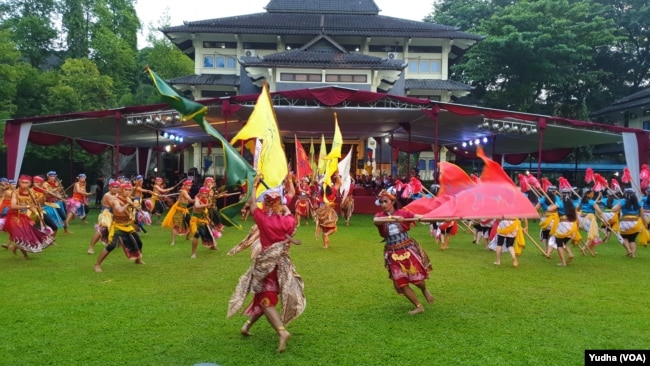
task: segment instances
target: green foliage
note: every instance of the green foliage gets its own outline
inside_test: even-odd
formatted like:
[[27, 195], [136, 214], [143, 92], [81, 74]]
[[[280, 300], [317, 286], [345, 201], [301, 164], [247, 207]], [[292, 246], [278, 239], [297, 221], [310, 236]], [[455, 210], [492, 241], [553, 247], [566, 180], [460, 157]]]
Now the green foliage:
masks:
[[17, 107], [14, 102], [17, 91], [18, 83], [20, 76], [20, 68], [17, 67], [20, 53], [10, 39], [10, 32], [7, 30], [0, 30], [0, 100], [4, 101], [0, 106], [0, 120], [9, 118], [14, 115]]
[[[428, 252], [435, 268], [426, 284], [437, 300], [421, 314], [409, 317], [410, 302], [396, 294], [384, 268], [382, 244], [369, 215], [354, 215], [349, 227], [339, 227], [326, 251], [314, 237], [313, 222], [299, 227], [297, 236], [304, 244], [291, 247], [291, 257], [304, 280], [307, 305], [305, 312], [286, 328], [292, 333], [286, 353], [276, 354], [277, 334], [263, 318], [253, 326], [250, 337], [242, 337], [239, 332], [246, 317], [239, 315], [226, 319], [228, 301], [239, 277], [251, 264], [248, 250], [231, 257], [225, 253], [243, 238], [252, 220], [246, 222], [244, 232], [227, 228], [215, 252], [199, 246], [196, 259], [190, 259], [190, 242], [177, 238], [175, 246], [169, 246], [171, 232], [153, 224], [143, 235], [145, 265], [138, 266], [127, 260], [119, 247], [105, 259], [102, 274], [92, 270], [97, 255], [85, 254], [93, 229], [91, 224], [81, 224], [78, 219], [71, 222], [71, 235], [59, 233], [56, 245], [25, 261], [7, 251], [0, 251], [1, 297], [0, 359], [7, 365], [190, 365], [208, 362], [223, 365], [405, 365], [583, 365], [585, 349], [646, 349], [649, 320], [645, 315], [650, 297], [650, 281], [645, 274], [650, 251], [642, 247], [636, 260], [625, 257], [623, 249], [614, 239], [597, 247], [597, 257], [579, 256], [567, 268], [556, 267], [557, 253], [552, 261], [544, 258], [530, 241], [520, 258], [518, 270], [511, 267], [507, 254], [499, 267], [493, 265], [495, 254], [471, 242], [472, 238], [461, 230], [451, 241], [450, 248], [442, 253], [422, 224], [410, 231]], [[531, 223], [531, 235], [536, 236], [536, 225]]]
[[57, 83], [48, 90], [47, 101], [48, 108], [44, 111], [48, 114], [58, 114], [71, 112], [97, 110], [106, 109], [115, 107], [115, 98], [113, 94], [112, 83], [112, 79], [108, 76], [100, 74], [93, 62], [87, 59], [68, 59], [57, 74]]
[[455, 25], [470, 27], [470, 31], [485, 35], [485, 39], [469, 50], [462, 62], [453, 68], [454, 77], [476, 86], [475, 97], [484, 101], [485, 106], [537, 113], [554, 114], [572, 118], [587, 119], [589, 110], [587, 104], [590, 94], [596, 90], [606, 89], [611, 76], [610, 70], [594, 67], [605, 51], [619, 39], [613, 19], [608, 16], [607, 8], [591, 1], [544, 0], [540, 1], [495, 2], [473, 1], [468, 3], [461, 1], [441, 1], [439, 9], [431, 19], [448, 21]]
[[110, 1], [106, 3], [99, 0], [94, 8], [99, 20], [93, 27], [93, 33], [91, 41], [92, 52], [91, 57], [95, 62], [100, 72], [104, 75], [110, 76], [113, 80], [116, 95], [132, 94], [136, 88], [138, 74], [136, 65], [137, 55], [137, 32], [140, 28], [140, 24], [136, 17], [134, 22], [128, 8], [120, 8], [120, 1]]

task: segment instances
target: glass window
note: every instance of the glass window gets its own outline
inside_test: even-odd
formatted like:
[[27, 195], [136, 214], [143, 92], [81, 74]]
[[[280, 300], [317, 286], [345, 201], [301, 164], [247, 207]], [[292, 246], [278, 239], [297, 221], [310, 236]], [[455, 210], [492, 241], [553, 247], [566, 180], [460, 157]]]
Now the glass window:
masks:
[[434, 73], [440, 73], [441, 71], [441, 61], [439, 60], [432, 60], [431, 63], [431, 72]]
[[213, 68], [214, 66], [214, 59], [212, 55], [206, 55], [208, 56], [204, 56], [203, 67], [206, 68]]
[[226, 67], [230, 69], [232, 69], [236, 68], [236, 62], [235, 58], [231, 57], [227, 57], [226, 62], [227, 62]]
[[223, 56], [217, 56], [216, 59], [216, 67], [219, 68], [225, 68], [225, 57]]
[[426, 160], [422, 159], [419, 159], [418, 164], [418, 169], [421, 170], [426, 170]]
[[333, 75], [330, 74], [326, 75], [326, 82], [338, 82], [338, 75]]
[[353, 80], [353, 82], [360, 83], [366, 83], [367, 81], [367, 76], [365, 75], [354, 75]]
[[295, 81], [307, 81], [307, 75], [305, 74], [296, 74], [295, 77]]
[[429, 65], [430, 61], [428, 60], [420, 60], [419, 63], [419, 72], [422, 73], [429, 73]]
[[419, 65], [418, 61], [410, 61], [408, 65], [408, 72], [411, 73], [418, 73], [418, 65]]

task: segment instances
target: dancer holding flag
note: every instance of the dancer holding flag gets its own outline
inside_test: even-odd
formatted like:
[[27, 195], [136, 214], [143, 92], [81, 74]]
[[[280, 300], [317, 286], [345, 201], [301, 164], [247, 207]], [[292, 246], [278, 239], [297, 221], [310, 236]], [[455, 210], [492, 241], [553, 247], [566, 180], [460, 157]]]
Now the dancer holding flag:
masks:
[[[268, 89], [265, 84], [247, 124], [235, 137], [233, 141], [255, 137], [262, 139], [263, 143], [258, 162], [258, 169], [261, 173], [255, 180], [250, 190], [257, 193], [250, 196], [248, 204], [255, 223], [248, 237], [252, 239], [257, 236], [260, 240], [248, 240], [248, 245], [259, 242], [259, 247], [254, 249], [252, 263], [248, 271], [242, 275], [229, 303], [228, 318], [238, 312], [249, 292], [254, 294], [253, 300], [243, 313], [250, 317], [242, 326], [241, 333], [246, 336], [250, 336], [250, 329], [263, 314], [279, 335], [278, 352], [283, 352], [291, 335], [284, 327], [304, 311], [306, 303], [302, 278], [298, 275], [288, 253], [291, 244], [301, 244], [293, 237], [296, 227], [296, 221], [286, 206], [282, 186], [288, 172], [285, 153], [282, 147]], [[239, 245], [228, 253], [232, 255], [246, 246]], [[280, 299], [283, 311], [281, 316], [276, 307]], [[263, 177], [265, 184], [259, 184]], [[269, 186], [265, 191], [263, 185]], [[262, 204], [259, 208], [258, 201]]]
[[429, 274], [432, 268], [428, 255], [415, 239], [411, 238], [407, 233], [413, 223], [406, 220], [420, 218], [411, 211], [397, 208], [397, 197], [383, 189], [379, 195], [379, 200], [382, 211], [376, 214], [373, 220], [379, 231], [380, 236], [385, 239], [384, 254], [385, 265], [389, 273], [389, 277], [393, 282], [394, 287], [398, 294], [405, 296], [416, 307], [408, 313], [412, 315], [424, 312], [424, 308], [414, 291], [410, 288], [411, 284], [419, 288], [429, 304], [433, 303], [434, 298], [426, 287], [425, 280], [429, 278]]
[[341, 156], [341, 151], [343, 143], [342, 135], [339, 128], [337, 116], [335, 112], [335, 131], [332, 146], [330, 153], [325, 156], [325, 175], [322, 185], [322, 196], [320, 205], [316, 211], [316, 227], [315, 236], [317, 240], [322, 233], [323, 248], [328, 249], [330, 241], [329, 235], [336, 233], [337, 227], [338, 215], [334, 209], [336, 197], [341, 185], [338, 167], [338, 160]]

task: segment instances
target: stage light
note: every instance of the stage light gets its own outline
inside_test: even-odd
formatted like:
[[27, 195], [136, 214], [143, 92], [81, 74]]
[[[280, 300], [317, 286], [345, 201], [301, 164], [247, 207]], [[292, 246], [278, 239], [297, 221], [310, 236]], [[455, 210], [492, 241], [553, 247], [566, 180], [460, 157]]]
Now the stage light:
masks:
[[465, 142], [463, 142], [462, 145], [463, 148], [467, 147], [467, 143]]
[[487, 137], [483, 137], [483, 141], [482, 139], [483, 143], [487, 143], [488, 142], [488, 138]]
[[165, 138], [169, 138], [169, 136], [170, 136], [168, 132], [165, 132], [161, 135]]

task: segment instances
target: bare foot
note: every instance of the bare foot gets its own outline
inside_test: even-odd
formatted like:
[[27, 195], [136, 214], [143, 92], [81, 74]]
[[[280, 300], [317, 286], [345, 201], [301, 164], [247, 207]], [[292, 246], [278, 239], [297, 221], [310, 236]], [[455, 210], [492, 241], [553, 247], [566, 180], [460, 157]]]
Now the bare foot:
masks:
[[88, 254], [93, 254], [95, 253], [93, 249], [94, 248], [89, 248], [87, 251]]
[[191, 259], [195, 259], [196, 258], [196, 254], [192, 254], [191, 257]]
[[567, 262], [567, 264], [572, 262], [574, 258], [574, 256], [569, 256]]
[[562, 263], [558, 263], [557, 265], [562, 267], [566, 267], [566, 264]]
[[176, 245], [174, 244], [176, 243], [172, 241], [170, 244], [172, 246]]
[[495, 263], [493, 264], [498, 266], [502, 263], [498, 262], [494, 262]]
[[284, 352], [286, 349], [286, 344], [289, 339], [290, 339], [291, 335], [288, 331], [284, 330], [281, 330], [279, 334], [279, 345], [277, 351], [278, 352]]
[[424, 311], [424, 307], [422, 305], [418, 305], [416, 308], [408, 312], [410, 314], [408, 315], [413, 315], [421, 313], [425, 312]]
[[428, 291], [425, 291], [424, 295], [428, 303], [431, 304], [434, 302], [434, 298], [432, 294]]
[[146, 264], [141, 258], [139, 258], [135, 260], [135, 264], [140, 264], [142, 265]]
[[96, 264], [94, 267], [94, 271], [98, 273], [102, 272], [102, 270], [99, 264]]
[[519, 266], [517, 258], [513, 258], [513, 266], [514, 268], [518, 268], [518, 264]]
[[248, 337], [249, 336], [251, 336], [250, 329], [250, 328], [252, 325], [252, 324], [249, 319], [244, 324], [241, 329], [241, 334]]

